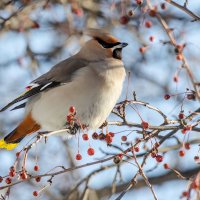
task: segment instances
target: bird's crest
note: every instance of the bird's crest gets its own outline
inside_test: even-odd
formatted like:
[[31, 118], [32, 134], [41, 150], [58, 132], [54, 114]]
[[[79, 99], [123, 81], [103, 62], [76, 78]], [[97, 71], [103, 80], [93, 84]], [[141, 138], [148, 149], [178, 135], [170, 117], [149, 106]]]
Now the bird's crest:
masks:
[[85, 34], [90, 36], [94, 38], [94, 39], [98, 39], [102, 40], [107, 43], [115, 43], [119, 42], [119, 40], [104, 30], [100, 29], [102, 30], [98, 29], [91, 28], [86, 30], [85, 29]]

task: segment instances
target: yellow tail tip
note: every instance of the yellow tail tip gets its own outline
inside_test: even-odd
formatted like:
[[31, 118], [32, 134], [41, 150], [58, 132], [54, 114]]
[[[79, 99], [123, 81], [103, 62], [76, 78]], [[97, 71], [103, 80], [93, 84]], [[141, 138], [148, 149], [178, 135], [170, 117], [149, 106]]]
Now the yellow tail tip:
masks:
[[0, 149], [14, 150], [13, 149], [19, 144], [17, 143], [6, 143], [4, 139], [1, 139], [0, 142]]

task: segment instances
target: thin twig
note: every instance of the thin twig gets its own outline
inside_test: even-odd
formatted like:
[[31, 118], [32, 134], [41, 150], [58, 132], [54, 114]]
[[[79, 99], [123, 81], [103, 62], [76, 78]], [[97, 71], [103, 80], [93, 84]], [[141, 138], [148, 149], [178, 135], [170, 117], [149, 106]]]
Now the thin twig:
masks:
[[184, 4], [184, 6], [181, 5], [172, 0], [165, 0], [166, 2], [178, 8], [186, 13], [192, 17], [194, 19], [191, 21], [200, 21], [200, 17], [199, 16], [195, 14], [185, 6], [187, 5], [187, 0]]

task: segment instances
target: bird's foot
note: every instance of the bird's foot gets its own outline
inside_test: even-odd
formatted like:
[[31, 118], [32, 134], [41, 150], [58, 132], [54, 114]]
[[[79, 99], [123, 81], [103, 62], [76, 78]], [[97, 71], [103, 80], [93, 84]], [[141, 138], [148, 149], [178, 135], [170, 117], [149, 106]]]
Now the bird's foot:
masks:
[[101, 129], [107, 126], [108, 124], [108, 122], [106, 120], [99, 128]]
[[76, 123], [69, 123], [71, 124], [67, 123], [66, 125], [66, 129], [70, 130], [69, 131], [69, 134], [74, 135], [75, 135], [80, 128], [81, 128], [80, 125], [79, 125]]

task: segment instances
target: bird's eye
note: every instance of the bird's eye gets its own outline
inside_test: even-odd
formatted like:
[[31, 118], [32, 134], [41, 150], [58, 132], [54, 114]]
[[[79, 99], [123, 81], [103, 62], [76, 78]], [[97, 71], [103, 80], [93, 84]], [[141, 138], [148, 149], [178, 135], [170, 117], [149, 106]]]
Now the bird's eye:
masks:
[[115, 47], [115, 46], [120, 44], [120, 42], [112, 43], [108, 43], [98, 38], [95, 39], [97, 40], [99, 44], [102, 44], [100, 45], [104, 48], [111, 48]]

